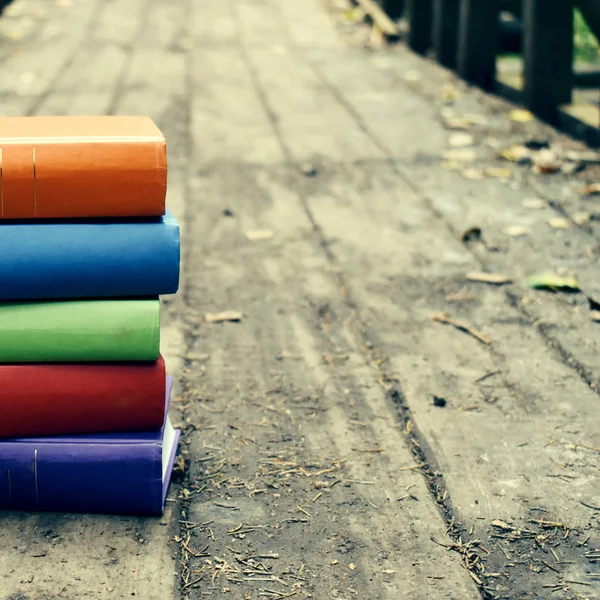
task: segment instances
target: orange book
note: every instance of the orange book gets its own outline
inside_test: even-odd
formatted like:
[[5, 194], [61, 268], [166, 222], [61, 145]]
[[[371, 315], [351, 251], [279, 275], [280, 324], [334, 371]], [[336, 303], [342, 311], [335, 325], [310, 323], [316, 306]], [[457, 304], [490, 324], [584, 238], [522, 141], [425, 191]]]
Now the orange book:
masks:
[[150, 118], [133, 116], [35, 116], [31, 117], [0, 117], [0, 219], [31, 219], [97, 217], [141, 217], [165, 215], [165, 205], [167, 170], [166, 139]]

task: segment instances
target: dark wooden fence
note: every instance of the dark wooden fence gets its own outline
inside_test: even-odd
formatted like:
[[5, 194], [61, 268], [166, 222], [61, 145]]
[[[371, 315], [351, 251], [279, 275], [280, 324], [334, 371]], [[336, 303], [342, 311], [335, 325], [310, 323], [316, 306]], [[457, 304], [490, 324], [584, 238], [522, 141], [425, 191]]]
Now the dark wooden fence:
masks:
[[[559, 106], [571, 102], [574, 87], [580, 86], [600, 86], [600, 76], [587, 74], [580, 77], [575, 74], [573, 68], [574, 48], [573, 13], [575, 5], [580, 10], [596, 36], [600, 36], [600, 0], [378, 0], [381, 7], [393, 20], [405, 16], [408, 23], [407, 43], [415, 52], [423, 54], [432, 52], [438, 62], [451, 69], [455, 69], [462, 78], [485, 89], [493, 89], [496, 81], [496, 60], [499, 52], [523, 52], [523, 79], [522, 100], [526, 107], [540, 117], [550, 122], [557, 122]], [[515, 18], [507, 21], [499, 19], [502, 11], [510, 12]]]

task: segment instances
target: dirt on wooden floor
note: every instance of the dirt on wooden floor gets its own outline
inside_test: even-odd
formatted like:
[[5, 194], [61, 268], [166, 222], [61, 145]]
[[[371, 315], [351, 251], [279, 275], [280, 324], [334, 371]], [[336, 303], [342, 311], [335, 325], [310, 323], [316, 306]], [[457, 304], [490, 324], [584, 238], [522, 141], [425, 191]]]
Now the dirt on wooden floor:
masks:
[[[597, 155], [537, 123], [516, 107], [473, 91], [427, 62], [383, 44], [339, 3], [329, 15], [355, 47], [339, 56], [294, 42], [300, 28], [285, 21], [279, 25], [291, 44], [274, 55], [242, 41], [245, 62], [287, 166], [215, 165], [199, 173], [190, 193], [204, 219], [194, 221], [189, 261], [206, 275], [189, 283], [186, 305], [214, 313], [234, 311], [206, 324], [202, 312], [189, 313], [189, 351], [182, 402], [191, 433], [182, 530], [182, 592], [191, 598], [226, 593], [241, 597], [388, 598], [489, 598], [598, 598], [595, 476], [597, 447], [595, 428], [584, 424], [597, 404], [594, 361], [597, 333], [590, 330], [589, 295], [527, 290], [526, 277], [549, 268], [565, 280], [576, 273], [592, 290], [593, 211], [582, 189], [594, 181]], [[291, 122], [296, 107], [312, 107], [312, 100], [293, 100], [283, 90], [286, 85], [328, 90], [354, 123], [337, 120], [328, 141], [313, 132], [315, 113], [300, 111], [304, 131]], [[574, 482], [584, 487], [573, 497], [568, 490]], [[272, 80], [268, 71], [288, 76]]]

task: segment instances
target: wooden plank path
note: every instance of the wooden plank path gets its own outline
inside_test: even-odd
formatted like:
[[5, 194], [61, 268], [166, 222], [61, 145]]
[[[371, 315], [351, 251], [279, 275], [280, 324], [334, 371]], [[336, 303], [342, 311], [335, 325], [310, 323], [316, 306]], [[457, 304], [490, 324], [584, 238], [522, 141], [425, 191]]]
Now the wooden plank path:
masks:
[[[548, 270], [576, 272], [586, 293], [600, 302], [597, 268], [597, 220], [581, 224], [580, 212], [594, 210], [579, 192], [585, 181], [558, 175], [543, 179], [515, 166], [505, 178], [473, 177], [472, 170], [499, 168], [490, 139], [504, 143], [543, 136], [567, 142], [538, 123], [517, 124], [508, 117], [511, 107], [455, 82], [452, 75], [403, 49], [375, 50], [347, 44], [337, 30], [340, 5], [313, 0], [62, 0], [15, 0], [0, 21], [0, 112], [6, 114], [150, 114], [167, 135], [169, 150], [169, 204], [183, 225], [183, 284], [177, 296], [163, 300], [163, 351], [178, 380], [173, 417], [184, 426], [185, 473], [172, 487], [165, 517], [152, 520], [96, 516], [1, 514], [0, 600], [87, 599], [313, 598], [318, 600], [549, 598], [599, 598], [600, 431], [597, 425], [600, 326], [591, 322], [587, 297], [528, 290], [526, 276]], [[488, 127], [474, 130], [473, 163], [443, 158], [453, 134], [442, 125], [450, 94], [456, 114], [478, 115]], [[467, 272], [503, 274], [513, 282], [499, 287], [466, 280]], [[240, 322], [207, 323], [204, 314], [239, 310]], [[464, 323], [478, 338], [443, 321]], [[506, 235], [515, 226], [526, 228], [524, 236]], [[465, 242], [464, 232], [475, 227], [482, 231]], [[560, 217], [567, 228], [548, 225]]]

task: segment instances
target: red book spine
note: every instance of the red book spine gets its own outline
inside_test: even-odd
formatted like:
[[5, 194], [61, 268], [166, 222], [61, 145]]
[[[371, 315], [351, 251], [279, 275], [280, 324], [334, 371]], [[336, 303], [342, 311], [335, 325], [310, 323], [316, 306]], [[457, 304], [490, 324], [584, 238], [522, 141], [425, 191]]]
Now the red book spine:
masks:
[[161, 356], [157, 362], [130, 364], [38, 364], [0, 365], [0, 437], [23, 437], [97, 433], [159, 429], [163, 424], [165, 411], [166, 370], [164, 360]]

